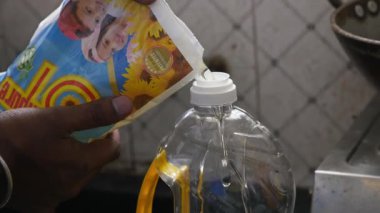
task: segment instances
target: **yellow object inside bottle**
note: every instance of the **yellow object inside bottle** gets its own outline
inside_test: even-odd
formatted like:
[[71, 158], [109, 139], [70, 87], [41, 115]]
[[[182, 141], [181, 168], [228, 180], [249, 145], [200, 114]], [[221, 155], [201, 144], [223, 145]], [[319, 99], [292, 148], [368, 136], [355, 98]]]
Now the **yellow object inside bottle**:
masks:
[[144, 179], [139, 195], [136, 213], [152, 213], [153, 202], [156, 188], [159, 178], [159, 173], [170, 178], [177, 184], [179, 185], [181, 192], [181, 213], [190, 213], [190, 196], [189, 172], [187, 166], [178, 167], [168, 161], [166, 151], [162, 150], [156, 157], [152, 163]]

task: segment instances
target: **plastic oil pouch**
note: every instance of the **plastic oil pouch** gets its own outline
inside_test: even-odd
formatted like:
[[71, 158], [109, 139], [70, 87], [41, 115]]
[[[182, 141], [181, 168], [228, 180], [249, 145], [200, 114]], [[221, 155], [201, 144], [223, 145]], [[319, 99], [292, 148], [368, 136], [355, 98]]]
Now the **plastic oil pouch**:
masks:
[[130, 122], [175, 92], [193, 79], [196, 73], [205, 69], [202, 59], [203, 49], [191, 32], [175, 15], [164, 0], [159, 0], [148, 6], [137, 3], [132, 0], [64, 0], [59, 7], [44, 20], [39, 25], [26, 49], [20, 54], [4, 73], [0, 73], [0, 111], [17, 108], [28, 107], [48, 108], [46, 107], [75, 105], [93, 101], [105, 97], [120, 95], [127, 96], [133, 104], [133, 112], [124, 120], [114, 125], [73, 133], [74, 137], [83, 142], [88, 142]]

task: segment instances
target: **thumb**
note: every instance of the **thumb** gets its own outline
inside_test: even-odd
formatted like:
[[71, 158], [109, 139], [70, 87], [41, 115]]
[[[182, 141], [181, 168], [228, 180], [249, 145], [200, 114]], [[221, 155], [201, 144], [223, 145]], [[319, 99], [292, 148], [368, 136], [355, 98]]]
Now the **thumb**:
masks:
[[132, 104], [128, 97], [124, 96], [118, 96], [118, 97], [102, 99], [89, 103], [77, 106], [61, 107], [54, 108], [49, 112], [51, 116], [55, 118], [54, 120], [60, 121], [59, 127], [64, 131], [68, 133], [75, 131], [85, 130], [97, 127], [106, 126], [117, 122], [123, 119], [129, 115], [132, 110]]

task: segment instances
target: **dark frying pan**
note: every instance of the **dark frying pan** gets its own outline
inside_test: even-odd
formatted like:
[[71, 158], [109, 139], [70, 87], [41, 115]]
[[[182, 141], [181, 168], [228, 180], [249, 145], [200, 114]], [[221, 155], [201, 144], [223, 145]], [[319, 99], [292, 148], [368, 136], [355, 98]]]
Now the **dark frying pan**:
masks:
[[330, 3], [337, 8], [331, 18], [331, 24], [334, 32], [344, 49], [358, 67], [359, 69], [367, 78], [371, 82], [380, 89], [380, 12], [380, 0], [356, 0], [347, 2], [338, 0], [330, 0]]

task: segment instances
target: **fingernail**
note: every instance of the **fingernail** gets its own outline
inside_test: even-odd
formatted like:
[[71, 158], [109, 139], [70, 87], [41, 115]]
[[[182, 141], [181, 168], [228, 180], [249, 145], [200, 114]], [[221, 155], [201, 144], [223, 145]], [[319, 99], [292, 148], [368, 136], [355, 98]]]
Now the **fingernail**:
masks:
[[128, 97], [124, 96], [119, 96], [115, 98], [112, 101], [113, 106], [115, 110], [118, 115], [119, 116], [123, 118], [129, 115], [132, 110], [132, 104]]

